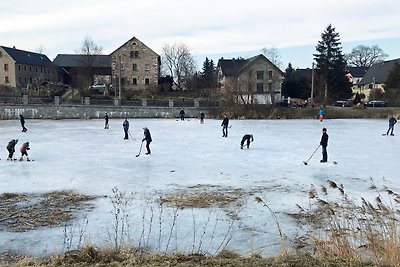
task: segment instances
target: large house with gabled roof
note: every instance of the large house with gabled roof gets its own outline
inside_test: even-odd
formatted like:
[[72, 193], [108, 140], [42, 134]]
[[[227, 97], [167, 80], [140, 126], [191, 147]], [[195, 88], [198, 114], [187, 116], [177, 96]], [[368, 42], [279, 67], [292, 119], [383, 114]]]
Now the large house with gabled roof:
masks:
[[238, 103], [270, 104], [275, 102], [281, 98], [281, 91], [284, 74], [281, 70], [263, 55], [261, 54], [247, 59], [239, 58], [227, 59], [221, 58], [218, 62], [217, 69], [218, 83], [220, 88], [228, 95], [233, 96]]
[[12, 87], [26, 87], [30, 85], [40, 85], [46, 82], [57, 82], [58, 76], [57, 68], [47, 56], [43, 54], [13, 48], [2, 46], [0, 46], [0, 84], [6, 85]]
[[133, 37], [110, 54], [112, 63], [112, 79], [113, 87], [117, 89], [121, 86], [122, 91], [140, 91], [158, 87], [158, 80], [160, 76], [160, 70], [161, 60], [159, 55], [135, 37]]
[[373, 64], [367, 71], [361, 80], [357, 85], [357, 92], [364, 94], [366, 98], [365, 101], [369, 101], [373, 89], [380, 90], [383, 94], [385, 91], [384, 87], [390, 73], [395, 66], [396, 62], [400, 65], [400, 57], [399, 59], [395, 59], [382, 62]]

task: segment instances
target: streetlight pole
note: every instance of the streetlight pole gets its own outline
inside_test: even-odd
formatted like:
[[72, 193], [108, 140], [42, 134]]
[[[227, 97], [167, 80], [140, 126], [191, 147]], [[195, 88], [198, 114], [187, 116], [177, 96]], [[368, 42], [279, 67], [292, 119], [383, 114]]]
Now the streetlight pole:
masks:
[[119, 94], [118, 97], [120, 106], [121, 104], [121, 77], [122, 71], [121, 60], [121, 56], [118, 56], [119, 62], [119, 78], [118, 82], [119, 84], [118, 89], [119, 87]]
[[312, 64], [312, 70], [311, 85], [311, 93], [310, 100], [312, 104], [313, 102], [314, 86], [314, 61]]
[[372, 101], [373, 105], [372, 105], [374, 108], [375, 104], [375, 77], [373, 77], [372, 87], [373, 93], [373, 103]]

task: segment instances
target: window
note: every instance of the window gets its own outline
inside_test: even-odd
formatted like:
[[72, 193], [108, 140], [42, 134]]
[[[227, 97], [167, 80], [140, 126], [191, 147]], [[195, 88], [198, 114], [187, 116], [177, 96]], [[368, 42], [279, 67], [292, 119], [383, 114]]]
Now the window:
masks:
[[132, 69], [133, 71], [137, 71], [138, 69], [138, 68], [137, 64], [133, 63], [135, 64], [132, 64]]
[[272, 92], [273, 87], [272, 89], [272, 83], [268, 83], [268, 88], [269, 92]]
[[22, 82], [22, 77], [18, 77], [18, 80], [21, 85]]
[[145, 70], [148, 71], [150, 70], [150, 64], [146, 63], [145, 64]]
[[257, 83], [257, 92], [263, 92], [264, 90], [264, 84], [262, 83]]
[[36, 72], [38, 72], [38, 68], [37, 67], [35, 68]]
[[25, 64], [24, 67], [24, 71], [28, 70], [27, 69]]
[[132, 84], [135, 85], [137, 85], [137, 78], [133, 78], [132, 80]]
[[149, 78], [145, 78], [145, 85], [149, 85], [150, 83], [150, 79]]
[[43, 68], [40, 68], [40, 72], [43, 73]]
[[32, 71], [32, 66], [29, 67], [30, 71], [31, 73]]
[[257, 71], [257, 80], [264, 80], [264, 71]]
[[139, 51], [130, 51], [130, 58], [138, 58], [139, 56]]
[[9, 83], [9, 77], [7, 76], [5, 76], [4, 82], [7, 83]]
[[18, 70], [21, 70], [21, 65], [19, 63], [18, 68]]
[[268, 78], [271, 79], [273, 78], [273, 74], [272, 71], [269, 71], [268, 74]]
[[31, 76], [29, 80], [31, 84], [33, 81], [32, 77]]
[[4, 64], [4, 70], [7, 71], [8, 71], [8, 64]]

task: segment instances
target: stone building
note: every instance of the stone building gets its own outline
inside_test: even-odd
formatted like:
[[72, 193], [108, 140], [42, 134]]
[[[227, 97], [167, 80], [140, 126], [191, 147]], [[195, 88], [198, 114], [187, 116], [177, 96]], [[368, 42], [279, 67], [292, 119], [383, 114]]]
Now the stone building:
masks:
[[161, 63], [160, 56], [147, 46], [135, 37], [132, 38], [110, 54], [112, 63], [112, 86], [118, 91], [121, 86], [122, 95], [123, 93], [129, 91], [140, 91], [155, 88], [158, 86], [158, 81], [160, 74], [160, 67]]
[[43, 54], [36, 53], [3, 46], [0, 46], [0, 84], [6, 85], [12, 87], [26, 87], [30, 85], [39, 86], [46, 82], [57, 82], [58, 76], [57, 68], [47, 56]]
[[269, 104], [274, 103], [281, 98], [282, 81], [284, 76], [283, 72], [262, 54], [261, 54], [247, 59], [240, 58], [236, 59], [225, 59], [221, 58], [218, 62], [217, 68], [218, 82], [221, 89], [235, 101], [242, 103], [248, 104], [252, 103], [257, 104]]

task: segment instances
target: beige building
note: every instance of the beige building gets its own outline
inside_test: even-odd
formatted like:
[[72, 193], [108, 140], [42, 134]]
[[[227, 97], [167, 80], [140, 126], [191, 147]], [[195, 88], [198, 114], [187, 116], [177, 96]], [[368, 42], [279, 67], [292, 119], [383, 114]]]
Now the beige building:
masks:
[[26, 87], [29, 85], [40, 85], [45, 82], [57, 82], [58, 75], [57, 68], [46, 55], [2, 46], [0, 46], [0, 84], [6, 85], [12, 87]]
[[157, 87], [160, 74], [160, 65], [161, 63], [160, 56], [136, 38], [134, 37], [110, 54], [112, 64], [111, 68], [112, 74], [112, 80], [113, 88], [118, 89], [121, 84], [122, 92], [131, 90], [136, 91], [149, 89]]
[[218, 62], [217, 70], [218, 80], [221, 89], [223, 89], [227, 95], [231, 95], [240, 103], [269, 104], [274, 103], [281, 98], [282, 81], [285, 74], [269, 60], [263, 55], [262, 54], [246, 59], [241, 58], [235, 59], [225, 59], [221, 58]]

